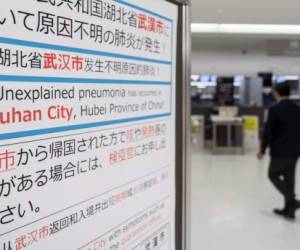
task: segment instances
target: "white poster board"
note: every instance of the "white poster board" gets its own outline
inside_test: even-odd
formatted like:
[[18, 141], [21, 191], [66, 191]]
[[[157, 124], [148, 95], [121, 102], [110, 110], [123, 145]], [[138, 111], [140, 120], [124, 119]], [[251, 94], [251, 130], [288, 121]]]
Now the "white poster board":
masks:
[[0, 250], [19, 250], [28, 249], [51, 250], [57, 249], [108, 250], [120, 249], [149, 250], [155, 249], [166, 250], [175, 249], [175, 88], [177, 9], [175, 5], [160, 0], [114, 0], [3, 0], [0, 9]]

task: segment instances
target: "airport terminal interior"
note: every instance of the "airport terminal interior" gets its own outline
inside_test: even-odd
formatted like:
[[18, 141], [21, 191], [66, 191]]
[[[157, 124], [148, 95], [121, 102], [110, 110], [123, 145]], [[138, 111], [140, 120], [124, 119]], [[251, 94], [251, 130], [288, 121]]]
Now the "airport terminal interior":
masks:
[[[231, 0], [221, 1], [217, 0], [205, 1], [194, 0], [192, 11], [192, 64], [191, 87], [192, 113], [192, 218], [191, 222], [192, 232], [192, 249], [219, 250], [223, 249], [266, 250], [298, 250], [300, 245], [300, 213], [297, 212], [298, 218], [292, 222], [279, 217], [271, 212], [274, 208], [283, 206], [283, 198], [273, 187], [268, 178], [269, 156], [262, 161], [258, 161], [256, 156], [259, 151], [260, 143], [269, 108], [275, 103], [270, 89], [277, 84], [285, 82], [291, 86], [291, 100], [300, 103], [299, 69], [300, 65], [300, 46], [299, 33], [288, 32], [289, 27], [297, 27], [300, 22], [296, 9], [300, 7], [299, 2], [291, 0], [285, 1], [246, 1]], [[300, 171], [298, 171], [296, 189], [300, 195]], [[261, 28], [265, 24], [271, 25], [269, 27]], [[229, 92], [231, 97], [226, 96]]]
[[[0, 13], [0, 250], [300, 250], [300, 206], [293, 194], [293, 168], [300, 151], [300, 0], [38, 0], [1, 0]], [[295, 191], [300, 201], [300, 160], [295, 176]], [[270, 179], [285, 193], [285, 199], [275, 188]]]

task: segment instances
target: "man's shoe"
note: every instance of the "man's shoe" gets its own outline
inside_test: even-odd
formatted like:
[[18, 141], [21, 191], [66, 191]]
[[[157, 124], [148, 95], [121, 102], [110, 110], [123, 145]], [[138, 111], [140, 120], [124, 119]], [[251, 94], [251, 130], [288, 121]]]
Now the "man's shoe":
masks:
[[281, 216], [289, 220], [294, 220], [295, 218], [295, 209], [292, 208], [288, 209], [284, 208], [286, 209], [274, 209], [273, 212], [277, 215]]
[[284, 209], [274, 209], [273, 212], [277, 215], [281, 216], [285, 216], [286, 213], [287, 215], [287, 211], [284, 207]]
[[286, 219], [291, 220], [295, 220], [295, 209], [290, 209], [283, 215]]

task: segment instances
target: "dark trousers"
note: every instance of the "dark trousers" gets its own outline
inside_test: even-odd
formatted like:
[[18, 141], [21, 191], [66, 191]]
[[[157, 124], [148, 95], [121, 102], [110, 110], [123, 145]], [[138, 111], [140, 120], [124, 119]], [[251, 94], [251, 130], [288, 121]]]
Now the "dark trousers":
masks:
[[291, 202], [293, 202], [296, 196], [295, 193], [295, 178], [296, 166], [298, 158], [287, 158], [271, 157], [271, 161], [269, 169], [269, 177], [271, 181], [278, 190], [284, 197], [285, 199], [285, 203], [288, 204]]

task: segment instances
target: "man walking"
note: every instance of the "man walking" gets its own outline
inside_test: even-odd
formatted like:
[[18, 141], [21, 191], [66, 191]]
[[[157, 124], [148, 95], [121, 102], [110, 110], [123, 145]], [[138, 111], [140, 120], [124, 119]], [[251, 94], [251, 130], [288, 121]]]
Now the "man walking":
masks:
[[297, 160], [300, 155], [300, 107], [287, 98], [290, 96], [290, 86], [286, 83], [282, 83], [274, 86], [273, 93], [277, 103], [277, 104], [270, 108], [269, 113], [268, 120], [266, 124], [260, 151], [258, 155], [259, 160], [263, 159], [267, 148], [270, 147], [271, 160], [269, 170], [269, 178], [273, 184], [284, 197], [285, 205], [283, 209], [275, 209], [274, 213], [278, 215], [283, 216], [288, 219], [295, 219], [295, 212], [300, 206], [300, 202], [296, 200], [295, 187], [295, 177]]

